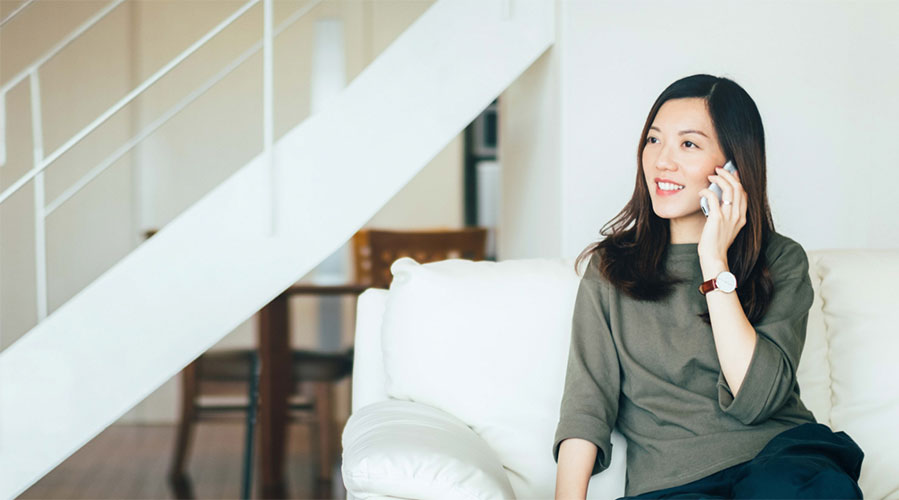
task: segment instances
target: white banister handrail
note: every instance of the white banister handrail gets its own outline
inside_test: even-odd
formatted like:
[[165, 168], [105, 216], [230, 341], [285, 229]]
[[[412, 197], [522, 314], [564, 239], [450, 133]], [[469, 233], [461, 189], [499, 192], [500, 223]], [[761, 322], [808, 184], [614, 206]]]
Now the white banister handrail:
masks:
[[[162, 115], [147, 126], [137, 135], [121, 146], [109, 156], [82, 176], [79, 180], [62, 193], [45, 208], [44, 215], [48, 216], [128, 152], [198, 98], [206, 93], [209, 89], [229, 75], [243, 63], [262, 49], [263, 42], [259, 41], [245, 51], [225, 67], [170, 108]], [[283, 21], [274, 31], [274, 36], [278, 36], [324, 0], [315, 0], [296, 11]]]
[[[0, 94], [4, 94], [27, 77], [31, 72], [36, 70], [66, 47], [70, 43], [90, 28], [125, 0], [114, 0], [97, 12], [50, 49], [42, 56], [20, 72], [10, 80], [0, 87]], [[9, 19], [19, 12], [14, 12], [6, 19]], [[20, 10], [27, 5], [23, 5], [17, 10]]]
[[0, 194], [0, 204], [57, 159], [122, 108], [174, 68], [252, 7], [261, 0], [250, 0], [239, 9], [198, 40], [193, 44], [120, 100], [114, 105], [75, 135], [28, 172], [12, 185]]
[[0, 28], [26, 8], [36, 0], [26, 0], [14, 10], [5, 18], [0, 21]]
[[271, 198], [270, 209], [270, 234], [274, 235], [277, 231], [276, 210], [276, 170], [274, 165], [273, 146], [273, 65], [272, 0], [264, 0], [263, 33], [263, 148], [265, 160], [269, 171], [269, 189]]

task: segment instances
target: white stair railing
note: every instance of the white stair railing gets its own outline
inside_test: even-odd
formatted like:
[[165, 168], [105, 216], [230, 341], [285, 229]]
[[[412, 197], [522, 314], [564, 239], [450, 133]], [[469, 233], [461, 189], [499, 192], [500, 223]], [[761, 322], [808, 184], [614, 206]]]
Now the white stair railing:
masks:
[[[45, 191], [43, 170], [51, 161], [41, 166], [44, 158], [39, 72], [40, 67], [121, 4], [125, 0], [114, 0], [105, 6], [48, 50], [44, 55], [17, 74], [0, 88], [0, 167], [6, 163], [6, 108], [5, 103], [7, 92], [27, 78], [29, 79], [30, 102], [32, 126], [34, 168], [0, 194], [0, 204], [30, 180], [34, 178], [34, 194], [33, 199], [35, 214], [35, 257], [36, 305], [38, 321], [43, 320], [47, 314], [46, 234], [45, 225], [46, 216], [44, 212]], [[28, 0], [6, 17], [0, 25], [5, 24], [31, 4]]]
[[[44, 156], [39, 70], [43, 65], [119, 6], [125, 0], [113, 0], [72, 31], [26, 68], [0, 87], [0, 158], [5, 159], [5, 102], [7, 92], [25, 79], [29, 78], [33, 144], [34, 144], [33, 167], [0, 194], [0, 205], [30, 181], [34, 181], [35, 286], [38, 323], [47, 317], [48, 310], [46, 243], [46, 218], [64, 203], [142, 141], [180, 112], [260, 50], [264, 50], [264, 124], [265, 150], [269, 159], [273, 141], [272, 84], [272, 52], [273, 38], [292, 25], [323, 0], [315, 0], [299, 9], [282, 22], [276, 30], [271, 27], [271, 0], [263, 0], [264, 14], [263, 40], [248, 49], [215, 75], [193, 91], [84, 175], [49, 204], [45, 204], [44, 170], [99, 127], [112, 116], [130, 103], [229, 26], [261, 0], [250, 0], [243, 5], [79, 131], [48, 156]], [[8, 16], [7, 21], [27, 5], [23, 4], [19, 9]]]
[[[96, 435], [345, 243], [349, 238], [553, 43], [553, 2], [482, 0], [438, 0], [323, 110], [304, 121], [273, 144], [272, 159], [278, 182], [272, 186], [272, 171], [261, 153], [50, 315], [0, 354], [0, 498], [14, 497]], [[278, 232], [270, 232], [273, 199]]]
[[36, 0], [26, 0], [17, 7], [8, 15], [0, 21], [0, 28], [35, 1]]
[[[52, 153], [46, 157], [35, 158], [35, 166], [18, 180], [0, 194], [0, 204], [29, 181], [43, 171], [63, 154], [69, 150], [146, 90], [231, 24], [261, 0], [250, 0], [185, 50], [161, 68], [77, 133]], [[34, 68], [29, 72], [32, 77], [36, 77], [38, 68]]]
[[[117, 7], [122, 4], [125, 0], [113, 0], [92, 15], [80, 25], [70, 32], [48, 50], [41, 56], [0, 87], [0, 92], [5, 95], [8, 91], [26, 78], [34, 71], [42, 67], [45, 63], [58, 54], [73, 41], [79, 37], [104, 18]], [[33, 0], [24, 3], [3, 20], [3, 24], [7, 23], [12, 18], [33, 2]]]
[[[32, 75], [36, 75], [40, 67], [60, 52], [72, 42], [87, 31], [121, 4], [125, 0], [113, 0], [91, 16], [84, 22], [65, 36], [40, 57], [18, 73], [0, 87], [0, 167], [6, 164], [6, 128], [5, 101], [7, 93], [26, 78]], [[0, 25], [4, 25], [31, 4], [35, 0], [28, 0], [7, 16]]]
[[[48, 216], [126, 154], [196, 100], [229, 75], [263, 48], [263, 42], [260, 41], [251, 46], [218, 72], [204, 82], [150, 123], [141, 131], [118, 148], [50, 202], [45, 209], [45, 215]], [[316, 0], [296, 11], [279, 24], [273, 31], [275, 38], [300, 19], [323, 0]]]

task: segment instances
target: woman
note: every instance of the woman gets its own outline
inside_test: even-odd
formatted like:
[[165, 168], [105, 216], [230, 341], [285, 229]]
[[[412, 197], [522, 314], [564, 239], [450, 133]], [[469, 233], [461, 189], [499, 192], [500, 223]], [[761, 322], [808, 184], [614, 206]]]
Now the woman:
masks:
[[[649, 112], [638, 147], [636, 186], [630, 203], [600, 233], [607, 237], [585, 249], [575, 262], [576, 271], [584, 258], [590, 258], [577, 292], [568, 365], [553, 453], [558, 464], [556, 498], [584, 498], [589, 478], [609, 467], [611, 455], [610, 431], [616, 427], [628, 440], [625, 496], [629, 498], [667, 498], [690, 494], [690, 498], [862, 498], [857, 482], [864, 453], [848, 435], [819, 424], [800, 399], [796, 373], [805, 339], [809, 310], [814, 298], [807, 255], [799, 243], [775, 232], [767, 200], [764, 132], [755, 101], [738, 85], [729, 79], [700, 74], [677, 80], [661, 93]], [[734, 174], [720, 168], [729, 160], [738, 168]], [[721, 187], [721, 199], [709, 189], [711, 182]], [[708, 216], [699, 208], [703, 195], [708, 201]]]

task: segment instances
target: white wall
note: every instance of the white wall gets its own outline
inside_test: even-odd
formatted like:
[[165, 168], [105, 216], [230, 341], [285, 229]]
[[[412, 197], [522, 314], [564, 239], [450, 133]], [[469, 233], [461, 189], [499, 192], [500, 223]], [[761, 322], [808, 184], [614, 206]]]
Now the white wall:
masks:
[[[572, 257], [599, 237], [599, 228], [618, 213], [632, 194], [638, 140], [646, 116], [657, 95], [675, 79], [701, 72], [732, 78], [747, 90], [760, 108], [767, 135], [769, 198], [777, 231], [799, 240], [807, 249], [899, 247], [899, 223], [895, 221], [891, 189], [899, 180], [899, 151], [894, 147], [899, 111], [899, 40], [894, 31], [899, 22], [899, 4], [892, 2], [707, 2], [604, 2], [568, 0], [560, 3], [562, 10], [555, 48], [561, 59], [560, 109], [550, 109], [528, 122], [533, 130], [514, 132], [523, 125], [500, 118], [504, 154], [513, 149], [519, 157], [542, 154], [553, 145], [554, 121], [561, 115], [561, 147], [555, 160], [561, 167], [560, 255]], [[504, 257], [541, 254], [545, 239], [557, 237], [555, 224], [536, 224], [527, 236], [505, 237]], [[503, 96], [506, 108], [532, 106], [525, 97], [551, 91], [552, 78], [527, 75]], [[545, 197], [543, 184], [533, 182], [518, 196]], [[518, 226], [526, 229], [531, 213], [520, 209], [504, 219], [522, 218]], [[520, 170], [514, 175], [533, 181], [544, 175]], [[506, 173], [522, 165], [504, 160]], [[504, 205], [503, 211], [515, 210], [517, 205]]]
[[498, 260], [535, 257], [554, 257], [561, 254], [562, 232], [562, 207], [561, 188], [562, 166], [560, 154], [562, 134], [561, 56], [564, 52], [560, 44], [562, 36], [558, 30], [560, 4], [556, 6], [556, 44], [541, 56], [499, 99], [499, 161], [502, 166], [499, 220], [497, 227], [497, 256]]

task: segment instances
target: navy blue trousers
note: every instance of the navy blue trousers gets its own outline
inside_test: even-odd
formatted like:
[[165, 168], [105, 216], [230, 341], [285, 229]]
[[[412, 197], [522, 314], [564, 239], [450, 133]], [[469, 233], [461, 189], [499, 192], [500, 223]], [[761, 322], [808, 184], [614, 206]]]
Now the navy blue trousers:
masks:
[[828, 426], [820, 423], [805, 423], [787, 430], [777, 435], [752, 459], [686, 484], [645, 493], [632, 497], [624, 497], [618, 500], [637, 499], [707, 499], [711, 498], [766, 499], [863, 499], [862, 492], [857, 483], [864, 454], [860, 447], [843, 431], [834, 433]]

